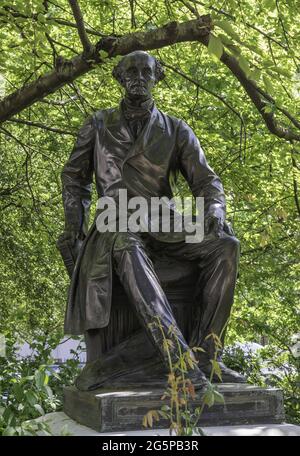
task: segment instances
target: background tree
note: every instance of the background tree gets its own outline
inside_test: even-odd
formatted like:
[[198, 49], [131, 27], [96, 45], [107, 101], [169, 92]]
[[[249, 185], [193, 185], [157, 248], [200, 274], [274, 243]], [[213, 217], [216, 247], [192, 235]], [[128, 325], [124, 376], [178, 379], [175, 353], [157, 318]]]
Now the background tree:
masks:
[[[136, 49], [149, 50], [164, 63], [168, 77], [155, 88], [155, 99], [159, 108], [188, 122], [199, 136], [209, 161], [224, 183], [228, 204], [228, 216], [242, 245], [240, 273], [233, 314], [228, 335], [228, 343], [238, 340], [261, 340], [262, 336], [289, 346], [289, 337], [299, 329], [299, 262], [296, 254], [299, 243], [297, 232], [300, 210], [298, 191], [300, 126], [299, 117], [300, 79], [299, 33], [297, 28], [300, 18], [299, 0], [257, 0], [198, 1], [174, 0], [96, 0], [82, 1], [50, 0], [10, 1], [0, 0], [0, 170], [1, 256], [0, 275], [0, 332], [12, 331], [28, 337], [38, 328], [44, 333], [61, 332], [69, 279], [55, 246], [56, 239], [63, 229], [64, 219], [61, 198], [60, 172], [70, 153], [78, 128], [86, 116], [95, 110], [117, 105], [121, 96], [120, 89], [111, 76], [111, 70], [121, 56]], [[183, 193], [189, 192], [182, 182], [180, 188]]]

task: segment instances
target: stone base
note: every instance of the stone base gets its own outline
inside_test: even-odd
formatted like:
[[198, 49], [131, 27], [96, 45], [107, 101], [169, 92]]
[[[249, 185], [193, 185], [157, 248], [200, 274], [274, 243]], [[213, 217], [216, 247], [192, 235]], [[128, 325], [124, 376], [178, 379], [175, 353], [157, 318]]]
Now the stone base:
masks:
[[[65, 387], [64, 392], [64, 412], [71, 418], [81, 424], [100, 432], [139, 430], [145, 429], [142, 425], [143, 418], [149, 410], [159, 410], [163, 404], [168, 404], [167, 400], [161, 400], [164, 390], [147, 387], [115, 389], [103, 388], [89, 392], [78, 391], [75, 387]], [[206, 405], [199, 421], [199, 426], [212, 426], [246, 424], [279, 423], [284, 422], [283, 395], [281, 389], [263, 388], [246, 384], [223, 384], [218, 386], [219, 392], [224, 395], [225, 404], [217, 404], [208, 409]], [[201, 406], [201, 390], [194, 401], [190, 400], [190, 404], [193, 408]], [[161, 428], [168, 428], [168, 422], [162, 418], [159, 422], [155, 422], [155, 426]]]
[[[51, 412], [34, 420], [30, 420], [30, 423], [42, 422], [47, 423], [52, 436], [60, 436], [64, 435], [73, 436], [104, 437], [109, 436], [113, 441], [117, 441], [122, 437], [139, 437], [141, 438], [151, 436], [158, 440], [162, 437], [170, 438], [169, 429], [148, 428], [143, 430], [138, 430], [111, 432], [100, 433], [88, 427], [82, 425], [71, 419], [63, 412]], [[287, 423], [276, 424], [272, 423], [262, 423], [258, 424], [248, 424], [220, 426], [200, 426], [206, 436], [263, 436], [263, 437], [270, 436], [274, 437], [285, 436], [300, 436], [300, 426]], [[49, 435], [42, 431], [38, 431], [38, 435]]]

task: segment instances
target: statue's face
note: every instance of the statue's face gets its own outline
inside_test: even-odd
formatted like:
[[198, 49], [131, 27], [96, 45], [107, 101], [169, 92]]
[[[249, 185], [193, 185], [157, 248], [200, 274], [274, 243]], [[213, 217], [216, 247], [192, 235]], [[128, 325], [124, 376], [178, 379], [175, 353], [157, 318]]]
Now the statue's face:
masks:
[[151, 95], [151, 91], [154, 86], [156, 82], [155, 67], [155, 62], [154, 58], [147, 54], [138, 52], [131, 55], [127, 56], [124, 61], [123, 66], [123, 73], [122, 77], [123, 81], [123, 86], [125, 87], [126, 93], [129, 97], [148, 97]]

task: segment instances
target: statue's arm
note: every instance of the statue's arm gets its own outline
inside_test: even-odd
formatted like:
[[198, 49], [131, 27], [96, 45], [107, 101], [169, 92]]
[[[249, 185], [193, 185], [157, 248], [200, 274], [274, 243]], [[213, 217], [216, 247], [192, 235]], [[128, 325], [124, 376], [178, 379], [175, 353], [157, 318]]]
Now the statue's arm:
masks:
[[91, 201], [91, 196], [94, 166], [93, 165], [93, 154], [95, 138], [95, 129], [93, 116], [85, 121], [78, 133], [77, 139], [73, 148], [69, 159], [64, 166], [61, 174], [62, 188], [62, 194], [65, 216], [65, 233], [82, 239], [86, 236], [88, 229], [89, 213]]
[[223, 229], [226, 215], [226, 201], [223, 186], [220, 179], [208, 164], [203, 150], [198, 139], [193, 131], [185, 122], [181, 121], [179, 126], [178, 135], [178, 165], [181, 172], [188, 183], [194, 197], [204, 197], [205, 224], [206, 232], [210, 231], [210, 224], [216, 233]]

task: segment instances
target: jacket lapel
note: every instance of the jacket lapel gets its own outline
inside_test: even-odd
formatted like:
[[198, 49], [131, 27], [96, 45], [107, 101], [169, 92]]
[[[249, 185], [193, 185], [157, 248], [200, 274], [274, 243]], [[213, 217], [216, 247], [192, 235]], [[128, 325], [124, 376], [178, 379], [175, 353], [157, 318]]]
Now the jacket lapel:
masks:
[[[146, 153], [155, 144], [159, 143], [163, 134], [164, 130], [164, 126], [163, 121], [160, 114], [155, 105], [152, 110], [151, 115], [148, 121], [142, 129], [136, 140], [133, 139], [133, 143], [127, 155], [123, 164], [129, 160], [133, 159], [138, 155], [142, 153]], [[128, 128], [129, 131], [129, 125]]]
[[161, 114], [154, 104], [149, 120], [142, 129], [137, 138], [135, 139], [132, 134], [129, 126], [124, 116], [120, 105], [118, 109], [116, 109], [109, 114], [106, 124], [106, 127], [111, 137], [127, 150], [126, 156], [124, 160], [123, 165], [129, 160], [131, 160], [142, 153], [148, 153], [148, 157], [151, 159], [150, 149], [158, 145], [164, 133], [164, 122]]
[[106, 129], [111, 137], [117, 142], [123, 146], [127, 148], [131, 147], [134, 143], [134, 139], [126, 120], [123, 116], [121, 108], [115, 109], [110, 112], [106, 120], [105, 125]]

